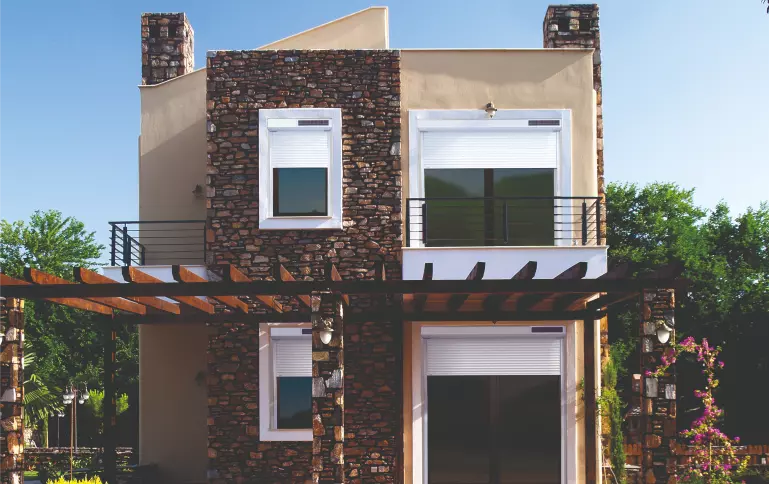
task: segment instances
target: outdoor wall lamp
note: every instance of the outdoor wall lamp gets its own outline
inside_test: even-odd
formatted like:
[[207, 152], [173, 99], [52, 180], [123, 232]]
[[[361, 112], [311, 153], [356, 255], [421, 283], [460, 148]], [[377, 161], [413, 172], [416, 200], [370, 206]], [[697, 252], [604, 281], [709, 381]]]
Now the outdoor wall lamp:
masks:
[[[312, 323], [314, 331], [316, 331], [322, 344], [327, 345], [331, 342], [334, 330], [335, 317], [324, 317], [320, 314], [321, 304], [321, 298], [318, 296], [311, 296]], [[343, 308], [341, 301], [337, 301], [336, 317], [343, 318]]]
[[663, 315], [664, 319], [657, 321], [657, 326], [656, 333], [658, 341], [662, 344], [667, 344], [673, 332], [675, 324], [674, 316], [672, 311], [665, 311]]
[[493, 102], [490, 102], [486, 104], [485, 110], [487, 114], [490, 119], [494, 117], [497, 111], [498, 111]]

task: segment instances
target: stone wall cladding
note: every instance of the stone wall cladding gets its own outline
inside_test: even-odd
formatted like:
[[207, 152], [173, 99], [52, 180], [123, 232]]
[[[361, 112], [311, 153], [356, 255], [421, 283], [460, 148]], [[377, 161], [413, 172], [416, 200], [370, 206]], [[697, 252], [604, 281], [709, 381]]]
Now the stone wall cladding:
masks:
[[154, 85], [188, 73], [194, 70], [194, 32], [184, 13], [144, 13], [141, 18], [142, 42], [142, 85]]
[[[343, 279], [373, 279], [377, 259], [384, 260], [388, 279], [401, 279], [399, 256], [402, 242], [400, 140], [400, 52], [388, 50], [284, 50], [276, 51], [209, 51], [207, 65], [208, 165], [207, 194], [208, 221], [207, 244], [209, 264], [233, 263], [253, 279], [270, 278], [273, 263], [280, 262], [298, 279], [321, 279], [326, 261], [335, 263]], [[343, 123], [343, 230], [258, 230], [258, 111], [262, 108], [295, 108], [300, 107], [341, 108]], [[258, 442], [258, 328], [223, 323], [212, 330], [209, 347], [209, 449], [211, 482], [312, 482], [312, 443]], [[347, 482], [391, 482], [399, 480], [402, 444], [401, 353], [401, 323], [344, 323], [345, 373], [344, 466]], [[367, 298], [352, 298], [350, 313], [373, 303]]]

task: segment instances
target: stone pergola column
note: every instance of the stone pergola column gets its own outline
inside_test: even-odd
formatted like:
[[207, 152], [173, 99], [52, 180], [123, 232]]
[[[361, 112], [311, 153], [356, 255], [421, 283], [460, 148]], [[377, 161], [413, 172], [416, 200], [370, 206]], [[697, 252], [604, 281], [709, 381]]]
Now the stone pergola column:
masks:
[[663, 324], [674, 327], [675, 294], [673, 289], [652, 289], [643, 291], [641, 333], [641, 376], [643, 380], [641, 402], [641, 438], [642, 451], [641, 466], [644, 483], [666, 483], [675, 479], [676, 468], [675, 447], [677, 434], [676, 425], [676, 396], [675, 365], [671, 365], [667, 372], [659, 377], [647, 376], [647, 372], [654, 373], [661, 364], [662, 356], [667, 352], [672, 352], [672, 345], [675, 341], [675, 331], [671, 332], [669, 341], [664, 344], [660, 343], [657, 336], [657, 329]]
[[0, 450], [0, 483], [5, 484], [17, 483], [23, 480], [24, 431], [22, 414], [23, 408], [23, 383], [24, 379], [22, 364], [23, 352], [24, 310], [24, 301], [16, 298], [0, 298], [0, 330], [4, 335], [0, 349], [0, 403], [2, 407], [2, 427], [0, 431], [6, 439]]
[[[312, 455], [312, 473], [313, 483], [344, 483], [344, 373], [343, 344], [343, 308], [341, 296], [327, 292], [311, 294], [313, 335], [312, 340], [312, 374], [313, 378], [312, 391], [313, 432]], [[320, 332], [328, 329], [333, 330], [331, 341], [327, 345], [321, 341]]]

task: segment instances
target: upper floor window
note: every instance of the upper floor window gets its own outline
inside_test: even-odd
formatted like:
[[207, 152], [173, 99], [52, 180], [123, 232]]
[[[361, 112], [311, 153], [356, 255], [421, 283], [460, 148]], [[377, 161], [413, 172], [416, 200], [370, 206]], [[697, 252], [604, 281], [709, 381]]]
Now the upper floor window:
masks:
[[337, 108], [299, 108], [295, 109], [260, 109], [259, 114], [259, 197], [260, 229], [334, 229], [342, 227], [342, 181], [341, 110]]

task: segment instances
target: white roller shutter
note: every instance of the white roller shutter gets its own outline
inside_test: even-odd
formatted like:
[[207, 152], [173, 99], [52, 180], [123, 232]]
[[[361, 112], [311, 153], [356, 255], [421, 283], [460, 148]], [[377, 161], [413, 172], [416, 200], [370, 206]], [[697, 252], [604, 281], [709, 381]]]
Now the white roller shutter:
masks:
[[426, 338], [426, 370], [428, 375], [561, 375], [561, 338], [542, 338], [534, 337], [512, 338], [468, 337], [461, 338]]
[[270, 131], [269, 138], [270, 163], [272, 168], [326, 168], [330, 167], [331, 151], [331, 131], [327, 130], [310, 128], [306, 129], [297, 128], [282, 130]]
[[531, 129], [493, 129], [495, 130], [422, 131], [421, 156], [423, 169], [458, 168], [556, 168], [558, 152], [558, 133], [553, 130]]
[[275, 338], [272, 342], [274, 346], [274, 369], [275, 377], [308, 377], [312, 376], [312, 342], [311, 337], [280, 338]]

